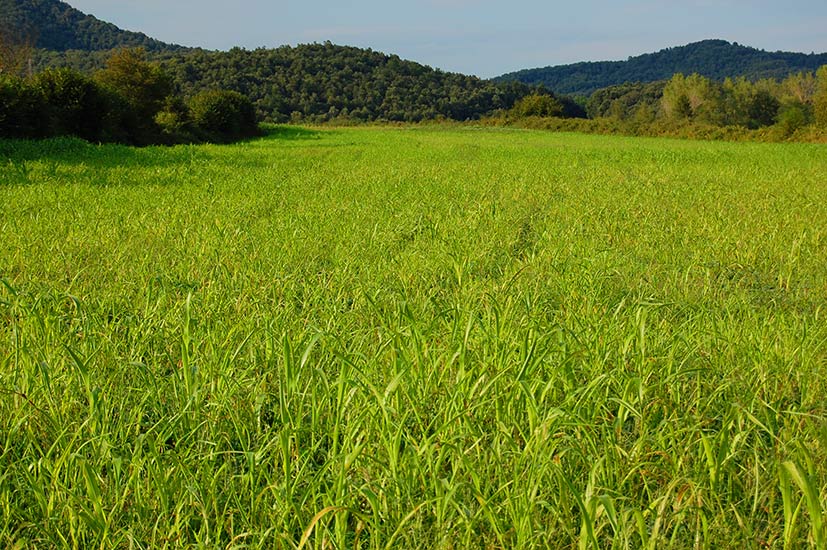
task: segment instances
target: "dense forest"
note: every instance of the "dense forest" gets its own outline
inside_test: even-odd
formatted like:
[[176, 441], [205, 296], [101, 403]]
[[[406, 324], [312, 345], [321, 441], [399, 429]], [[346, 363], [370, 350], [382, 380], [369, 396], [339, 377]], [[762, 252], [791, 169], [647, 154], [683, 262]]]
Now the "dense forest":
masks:
[[202, 91], [190, 98], [181, 97], [168, 74], [156, 64], [146, 61], [142, 49], [124, 49], [115, 51], [108, 60], [105, 68], [88, 75], [69, 68], [49, 69], [23, 78], [0, 69], [0, 137], [34, 139], [65, 136], [74, 136], [95, 142], [111, 142], [141, 145], [210, 142], [229, 142], [258, 135], [260, 131], [253, 104], [247, 97], [235, 91], [223, 90]]
[[[300, 120], [323, 121], [336, 119], [406, 121], [411, 122], [441, 118], [460, 120], [477, 119], [498, 110], [511, 108], [518, 99], [537, 92], [552, 95], [519, 82], [495, 83], [470, 76], [439, 71], [423, 65], [367, 49], [334, 45], [329, 43], [253, 50], [234, 49], [228, 52], [194, 51], [162, 60], [162, 65], [174, 78], [186, 95], [215, 86], [239, 91], [252, 99], [263, 118], [276, 121]], [[570, 99], [558, 98], [565, 106], [565, 116], [585, 116], [584, 111]]]
[[666, 80], [676, 73], [690, 74], [695, 73], [717, 81], [742, 76], [752, 81], [769, 78], [782, 79], [793, 73], [816, 70], [827, 63], [827, 53], [811, 54], [784, 52], [769, 52], [721, 40], [706, 40], [684, 46], [669, 48], [654, 53], [631, 57], [626, 61], [586, 62], [560, 66], [523, 70], [506, 74], [495, 79], [500, 82], [516, 81], [531, 85], [542, 85], [559, 93], [581, 96], [588, 96], [599, 89], [631, 82], [652, 82]]
[[[260, 119], [273, 122], [299, 121], [322, 122], [333, 120], [414, 122], [434, 119], [473, 120], [513, 106], [518, 99], [536, 93], [554, 96], [551, 92], [541, 87], [514, 82], [498, 83], [456, 73], [443, 72], [424, 65], [368, 49], [335, 45], [328, 43], [250, 50], [237, 48], [227, 51], [188, 50], [148, 52], [148, 59], [158, 62], [171, 76], [185, 97], [190, 97], [202, 91], [217, 88], [234, 90], [252, 99]], [[74, 50], [63, 52], [39, 51], [35, 68], [68, 67], [87, 72], [103, 67], [110, 52], [82, 52]], [[564, 116], [583, 117], [586, 113], [577, 103], [565, 97], [556, 97], [564, 106]]]
[[612, 118], [617, 120], [667, 118], [678, 120], [690, 120], [720, 126], [740, 126], [753, 129], [780, 123], [804, 125], [814, 122], [827, 122], [827, 65], [814, 72], [799, 72], [782, 79], [763, 79], [753, 82], [743, 77], [732, 78], [716, 81], [695, 73], [687, 76], [677, 72], [670, 80], [649, 83], [629, 83], [602, 89], [594, 92], [585, 104], [589, 118]]
[[716, 81], [695, 73], [690, 75], [676, 73], [671, 79], [652, 83], [629, 83], [605, 88], [594, 92], [585, 104], [589, 119], [568, 119], [531, 113], [527, 116], [515, 108], [501, 115], [487, 120], [490, 124], [504, 124], [530, 128], [578, 132], [708, 139], [827, 142], [827, 64], [814, 72], [799, 72], [782, 79], [763, 79], [753, 82], [743, 77], [732, 78]]
[[63, 52], [70, 50], [95, 51], [108, 50], [121, 47], [142, 47], [149, 51], [174, 51], [183, 49], [179, 46], [165, 43], [151, 38], [142, 33], [125, 31], [110, 23], [101, 21], [90, 15], [85, 14], [63, 2], [55, 0], [0, 0], [0, 32], [12, 32], [32, 40], [34, 47], [45, 50]]
[[[114, 47], [144, 46], [148, 60], [160, 63], [185, 98], [213, 89], [234, 90], [252, 99], [260, 120], [279, 122], [300, 120], [314, 122], [334, 120], [372, 121], [417, 121], [434, 119], [473, 120], [513, 106], [517, 100], [532, 94], [554, 95], [540, 87], [514, 82], [498, 83], [460, 74], [446, 72], [371, 50], [324, 43], [251, 50], [211, 51], [167, 45], [137, 33], [130, 33], [86, 15], [57, 0], [0, 0], [19, 36], [37, 36], [31, 70], [35, 72], [49, 68], [66, 67], [89, 73], [103, 68]], [[554, 98], [563, 105], [563, 116], [585, 116], [584, 110], [571, 99]]]
[[[719, 135], [718, 127], [751, 130], [773, 127], [772, 135], [785, 139], [800, 135], [803, 128], [827, 128], [827, 67], [827, 54], [769, 53], [722, 41], [706, 41], [613, 63], [589, 63], [517, 73], [526, 83], [504, 77], [494, 81], [439, 70], [372, 50], [324, 43], [251, 50], [210, 51], [166, 44], [97, 20], [57, 0], [0, 0], [0, 101], [0, 129], [4, 135], [41, 136], [64, 132], [83, 117], [51, 104], [73, 99], [89, 113], [114, 112], [74, 133], [93, 139], [145, 143], [193, 141], [249, 136], [251, 121], [360, 123], [378, 121], [473, 120], [592, 119], [567, 123], [566, 128], [657, 135], [683, 127], [691, 135]], [[113, 61], [128, 59], [152, 78], [137, 86], [157, 81], [163, 86], [149, 85], [152, 102], [128, 100], [128, 85], [116, 86], [108, 79]], [[245, 130], [218, 124], [214, 111], [233, 111], [232, 120], [244, 120]], [[555, 90], [590, 91], [576, 101], [549, 91], [549, 83]], [[562, 80], [533, 81], [545, 71]], [[37, 116], [36, 105], [49, 105], [46, 118]]]

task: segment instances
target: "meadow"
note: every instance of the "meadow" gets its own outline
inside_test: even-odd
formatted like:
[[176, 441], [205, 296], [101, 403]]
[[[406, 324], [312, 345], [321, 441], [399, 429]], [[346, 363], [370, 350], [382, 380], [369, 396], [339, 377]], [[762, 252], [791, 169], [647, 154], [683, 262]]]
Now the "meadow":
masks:
[[63, 139], [42, 142], [0, 141], [0, 546], [8, 548], [330, 548], [827, 549], [827, 150], [824, 145], [699, 142], [467, 127], [318, 129], [274, 126], [266, 137], [234, 145], [133, 148]]

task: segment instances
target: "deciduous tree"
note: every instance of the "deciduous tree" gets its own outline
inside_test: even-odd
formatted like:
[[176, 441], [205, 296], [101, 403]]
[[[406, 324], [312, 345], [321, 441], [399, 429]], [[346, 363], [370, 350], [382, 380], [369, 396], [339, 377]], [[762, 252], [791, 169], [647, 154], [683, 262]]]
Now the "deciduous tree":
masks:
[[35, 48], [37, 33], [31, 30], [14, 29], [8, 24], [0, 24], [0, 73], [15, 76], [32, 75], [32, 56]]
[[563, 115], [563, 106], [561, 102], [554, 97], [549, 95], [533, 94], [525, 97], [517, 101], [511, 110], [511, 114], [519, 118], [532, 116], [543, 117], [559, 117]]
[[823, 128], [827, 128], [827, 65], [820, 68], [817, 72], [817, 89], [814, 95], [813, 108], [816, 124]]

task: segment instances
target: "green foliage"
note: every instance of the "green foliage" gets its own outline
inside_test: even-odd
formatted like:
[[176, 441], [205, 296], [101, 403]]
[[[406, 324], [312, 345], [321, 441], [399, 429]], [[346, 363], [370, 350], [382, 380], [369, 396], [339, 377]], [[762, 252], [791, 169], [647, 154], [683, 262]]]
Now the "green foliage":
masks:
[[203, 132], [208, 139], [223, 141], [230, 141], [258, 135], [259, 131], [256, 119], [255, 108], [249, 99], [237, 92], [223, 90], [201, 92], [190, 101], [189, 106], [193, 123], [198, 131]]
[[588, 99], [586, 105], [586, 112], [590, 118], [612, 117], [626, 119], [635, 116], [641, 106], [648, 106], [647, 113], [651, 113], [658, 110], [663, 91], [666, 83], [662, 81], [653, 83], [628, 83], [595, 91]]
[[25, 83], [22, 79], [8, 75], [0, 74], [0, 137], [29, 138], [44, 137], [47, 133], [47, 121], [45, 117], [45, 107], [42, 96]]
[[758, 89], [749, 104], [748, 113], [750, 121], [749, 127], [754, 128], [758, 128], [772, 125], [776, 122], [781, 104], [769, 91]]
[[820, 127], [827, 129], [827, 65], [823, 65], [818, 71], [816, 76], [817, 80], [817, 86], [813, 100], [813, 106], [815, 121]]
[[[535, 93], [548, 94], [548, 91], [517, 83], [496, 83], [469, 76], [435, 70], [429, 67], [371, 50], [323, 43], [255, 50], [233, 49], [227, 52], [196, 50], [184, 50], [172, 52], [149, 52], [146, 58], [159, 62], [186, 97], [192, 97], [201, 92], [216, 89], [234, 90], [250, 98], [260, 119], [273, 122], [295, 121], [324, 122], [332, 120], [362, 122], [376, 121], [413, 122], [442, 119], [475, 120], [495, 112], [510, 109], [519, 98]], [[89, 72], [100, 68], [106, 59], [103, 52], [39, 53], [38, 67], [69, 65]], [[563, 117], [585, 117], [582, 108], [569, 98], [557, 97], [563, 105]]]
[[561, 102], [551, 95], [533, 94], [522, 98], [516, 102], [514, 106], [509, 112], [512, 116], [520, 118], [535, 116], [536, 117], [560, 117], [563, 113], [563, 106]]
[[533, 92], [531, 88], [521, 84], [496, 84], [473, 77], [439, 71], [423, 65], [369, 50], [323, 43], [249, 51], [237, 48], [227, 52], [194, 51], [165, 59], [163, 64], [187, 96], [193, 96], [201, 91], [218, 88], [238, 91], [253, 100], [260, 119], [277, 122], [295, 120], [322, 122], [346, 117], [358, 121], [382, 121], [415, 122], [442, 117], [455, 120], [477, 119], [498, 110], [510, 109], [516, 100]]
[[36, 38], [34, 31], [24, 26], [16, 26], [3, 12], [2, 5], [0, 5], [0, 74], [19, 76], [28, 74], [33, 66], [33, 58]]
[[808, 118], [806, 106], [799, 103], [791, 103], [782, 107], [779, 112], [777, 122], [779, 127], [784, 135], [789, 136], [793, 134], [798, 130], [804, 127], [808, 124]]
[[155, 121], [156, 116], [164, 106], [167, 99], [174, 91], [172, 78], [156, 64], [147, 62], [145, 52], [140, 49], [124, 49], [114, 52], [108, 61], [106, 69], [97, 72], [94, 77], [100, 84], [125, 100], [128, 110], [120, 113], [125, 125], [131, 127], [130, 133], [137, 143], [151, 143], [159, 131]]
[[109, 134], [109, 116], [111, 105], [108, 94], [85, 75], [69, 69], [46, 70], [32, 78], [31, 89], [42, 98], [46, 120], [46, 135], [55, 136], [74, 135], [90, 141], [103, 141]]
[[37, 47], [54, 51], [82, 50], [93, 51], [127, 47], [142, 47], [153, 50], [177, 50], [179, 46], [167, 44], [150, 38], [142, 33], [124, 31], [113, 25], [81, 12], [60, 0], [0, 0], [0, 20], [15, 29], [36, 29], [35, 42]]
[[[726, 79], [720, 87], [717, 104], [713, 105], [713, 110], [709, 120], [720, 125], [733, 125], [742, 126], [754, 129], [772, 125], [776, 122], [781, 104], [780, 98], [785, 97], [785, 84], [769, 80], [765, 80], [754, 83], [742, 77], [734, 79]], [[787, 83], [791, 84], [791, 80], [787, 79]]]
[[[827, 159], [822, 146], [695, 142], [440, 126], [435, 128], [270, 128], [267, 138], [229, 146], [132, 147], [92, 145], [77, 139], [0, 143], [0, 548], [513, 549], [824, 549], [827, 484], [826, 261]], [[594, 120], [546, 118], [548, 124], [595, 124]]]
[[199, 141], [196, 137], [196, 132], [189, 106], [180, 96], [168, 96], [162, 108], [155, 116], [155, 122], [160, 129], [166, 142], [171, 143], [182, 143]]
[[665, 115], [680, 119], [696, 119], [706, 122], [711, 121], [714, 115], [715, 102], [717, 98], [717, 90], [711, 80], [696, 73], [686, 76], [678, 72], [664, 87], [662, 103]]
[[258, 134], [255, 110], [250, 100], [235, 92], [217, 91], [202, 94], [193, 99], [194, 114], [180, 95], [175, 95], [171, 79], [156, 65], [146, 62], [142, 51], [125, 50], [115, 53], [110, 60], [107, 69], [99, 72], [92, 78], [71, 69], [47, 70], [27, 80], [0, 74], [0, 137], [40, 138], [54, 136], [75, 136], [91, 141], [118, 142], [136, 145], [185, 143], [208, 139], [213, 141], [228, 142]]
[[[628, 84], [599, 90], [587, 101], [587, 109], [593, 119], [612, 118], [623, 123], [621, 132], [640, 132], [647, 135], [664, 135], [673, 131], [675, 125], [693, 125], [697, 128], [706, 127], [716, 128], [735, 127], [757, 129], [776, 126], [784, 110], [783, 124], [777, 125], [778, 135], [791, 136], [810, 122], [816, 82], [814, 75], [806, 73], [793, 74], [782, 82], [769, 79], [752, 82], [742, 77], [725, 79], [721, 84], [696, 74], [688, 76], [677, 73], [669, 81], [649, 84]], [[701, 135], [709, 136], [710, 132], [701, 129]], [[690, 135], [696, 130], [688, 129]]]
[[589, 95], [600, 89], [632, 82], [646, 83], [667, 80], [677, 73], [689, 74], [696, 73], [719, 82], [726, 78], [742, 76], [752, 81], [764, 78], [785, 79], [788, 75], [800, 72], [811, 72], [827, 62], [827, 54], [809, 54], [785, 52], [768, 52], [721, 40], [706, 40], [679, 47], [668, 48], [655, 53], [632, 57], [625, 61], [599, 62], [587, 62], [561, 66], [523, 70], [498, 77], [497, 81], [516, 81], [531, 85], [542, 85], [556, 92], [566, 94]]
[[[237, 48], [225, 53], [183, 48], [152, 40], [140, 33], [129, 33], [85, 15], [56, 0], [0, 0], [15, 3], [14, 20], [28, 21], [41, 32], [40, 50], [35, 55], [38, 68], [66, 66], [90, 72], [100, 69], [117, 48], [143, 46], [149, 53], [148, 60], [160, 61], [188, 99], [200, 92], [217, 89], [234, 90], [253, 100], [258, 118], [268, 121], [385, 121], [414, 122], [444, 118], [461, 121], [478, 119], [494, 112], [511, 109], [515, 101], [539, 90], [519, 83], [495, 83], [474, 77], [442, 71], [367, 49], [336, 46], [329, 43], [249, 51]], [[162, 94], [154, 100], [155, 109], [138, 108], [141, 113], [131, 118], [134, 128], [130, 133], [146, 141], [159, 131], [155, 122], [165, 98]], [[152, 104], [130, 93], [132, 71], [106, 77], [107, 84], [129, 100], [133, 107]], [[564, 116], [584, 116], [583, 112], [573, 101], [562, 99]], [[128, 68], [145, 59], [133, 60], [122, 63]], [[150, 76], [139, 71], [133, 78], [143, 80]], [[160, 121], [170, 122], [169, 114], [160, 114]], [[151, 89], [145, 82], [136, 89], [145, 91]]]
[[788, 102], [795, 102], [806, 105], [812, 105], [817, 88], [817, 82], [814, 72], [799, 72], [789, 76], [781, 83], [782, 93], [781, 100]]

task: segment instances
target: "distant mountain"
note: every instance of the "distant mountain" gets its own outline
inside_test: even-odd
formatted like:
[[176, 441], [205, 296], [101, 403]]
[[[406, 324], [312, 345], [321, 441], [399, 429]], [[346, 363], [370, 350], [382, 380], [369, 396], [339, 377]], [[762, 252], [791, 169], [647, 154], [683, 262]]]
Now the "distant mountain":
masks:
[[169, 44], [153, 39], [142, 33], [126, 31], [119, 28], [113, 24], [101, 21], [91, 15], [87, 15], [59, 0], [0, 0], [0, 25], [17, 33], [30, 36], [36, 40], [36, 47], [47, 50], [62, 52], [70, 50], [97, 51], [108, 50], [118, 47], [142, 47], [149, 51], [180, 50], [181, 46]]
[[574, 64], [522, 70], [497, 77], [495, 81], [516, 81], [531, 85], [543, 85], [560, 93], [578, 95], [589, 95], [598, 89], [629, 82], [653, 82], [670, 78], [676, 73], [697, 73], [716, 80], [722, 80], [727, 77], [743, 76], [753, 80], [764, 78], [780, 79], [798, 71], [813, 71], [827, 63], [827, 53], [811, 54], [784, 52], [769, 52], [721, 40], [706, 40], [679, 47], [669, 48], [654, 53], [631, 57], [626, 61], [584, 62]]

